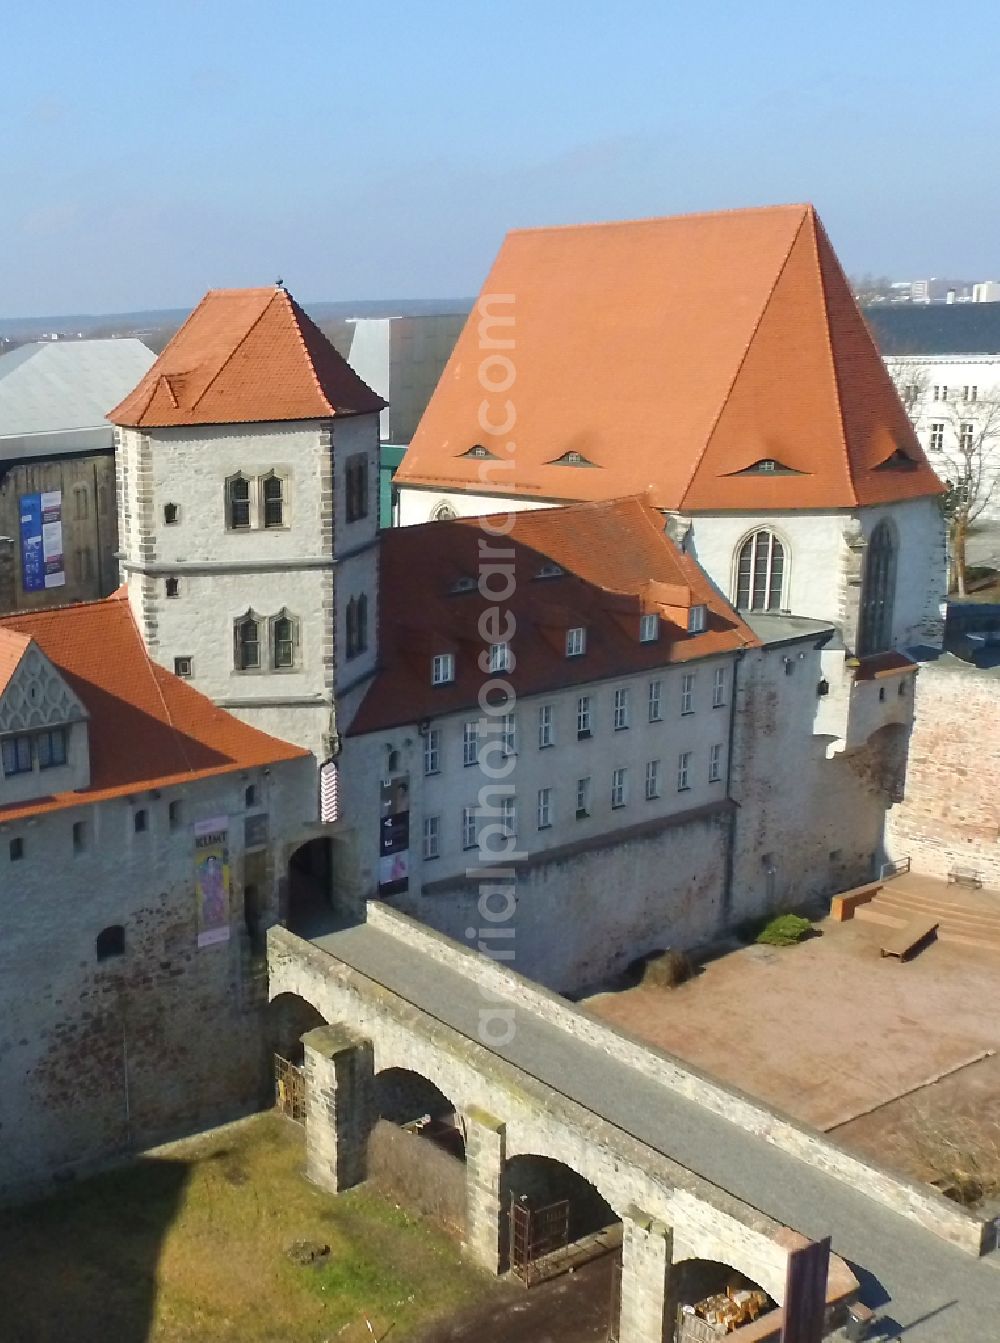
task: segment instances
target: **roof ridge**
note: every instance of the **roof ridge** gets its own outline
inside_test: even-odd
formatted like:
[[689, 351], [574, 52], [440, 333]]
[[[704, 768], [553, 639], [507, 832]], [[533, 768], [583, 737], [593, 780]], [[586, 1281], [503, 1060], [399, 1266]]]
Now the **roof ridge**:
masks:
[[[236, 354], [243, 346], [253, 331], [262, 320], [269, 308], [277, 291], [273, 291], [271, 296], [244, 332], [240, 338], [229, 350], [219, 367], [202, 389], [195, 400], [190, 404], [189, 413], [193, 412], [204, 399], [212, 387], [232, 361]], [[267, 292], [265, 287], [251, 292], [263, 294]], [[202, 304], [198, 304], [194, 311], [197, 312]]]
[[577, 230], [609, 228], [639, 225], [651, 225], [669, 222], [726, 217], [731, 216], [796, 211], [815, 211], [810, 202], [795, 203], [725, 208], [714, 210], [695, 211], [679, 214], [634, 217], [620, 220], [586, 221], [570, 224], [527, 226], [509, 229], [506, 236], [528, 234], [567, 232]]
[[[838, 425], [846, 472], [848, 489], [853, 504], [856, 508], [859, 503], [858, 494], [847, 439], [844, 417], [844, 407], [834, 352], [827, 289], [823, 273], [823, 268], [819, 247], [819, 238], [822, 226], [819, 220], [813, 216], [812, 244], [816, 268], [816, 272], [827, 320], [823, 323], [824, 333], [824, 340], [829, 356], [834, 395], [836, 400]], [[882, 356], [876, 355], [880, 363]]]
[[300, 318], [304, 317], [309, 321], [308, 316], [287, 290], [281, 289], [277, 291], [284, 294], [290, 309], [296, 334], [303, 353], [305, 357], [307, 366], [321, 398], [331, 416], [336, 417], [337, 413], [336, 408], [332, 405], [321, 382], [304, 336]]
[[694, 480], [705, 459], [721, 419], [761, 327], [782, 276], [803, 228], [810, 217], [815, 217], [812, 206], [805, 206], [798, 226], [769, 288], [760, 311], [712, 423], [679, 496], [679, 509], [683, 508]]

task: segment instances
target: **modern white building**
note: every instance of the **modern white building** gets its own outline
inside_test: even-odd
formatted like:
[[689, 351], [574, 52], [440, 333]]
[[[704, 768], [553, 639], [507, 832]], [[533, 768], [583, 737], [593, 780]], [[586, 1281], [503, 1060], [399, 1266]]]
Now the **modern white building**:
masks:
[[151, 655], [227, 709], [264, 730], [307, 747], [322, 762], [338, 749], [338, 704], [349, 712], [374, 670], [378, 515], [378, 421], [384, 402], [361, 381], [284, 289], [214, 290], [205, 297], [136, 388], [108, 415], [119, 432], [117, 453], [122, 572], [132, 610]]

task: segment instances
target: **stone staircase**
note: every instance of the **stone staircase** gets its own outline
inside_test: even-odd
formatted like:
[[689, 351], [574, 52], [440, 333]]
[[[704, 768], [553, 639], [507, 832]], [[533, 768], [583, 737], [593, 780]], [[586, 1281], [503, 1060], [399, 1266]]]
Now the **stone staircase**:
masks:
[[1000, 895], [980, 892], [941, 882], [904, 877], [887, 881], [873, 900], [856, 908], [854, 918], [899, 929], [914, 919], [937, 919], [939, 940], [978, 948], [1000, 954]]

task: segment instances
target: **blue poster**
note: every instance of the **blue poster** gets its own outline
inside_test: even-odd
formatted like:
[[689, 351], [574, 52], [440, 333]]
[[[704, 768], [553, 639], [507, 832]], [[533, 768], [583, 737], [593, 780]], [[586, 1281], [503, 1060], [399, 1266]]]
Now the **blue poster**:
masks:
[[64, 586], [65, 580], [61, 512], [61, 491], [55, 490], [23, 496], [19, 498], [22, 583], [25, 591], [30, 592]]
[[23, 588], [27, 593], [44, 589], [44, 568], [42, 546], [41, 496], [37, 493], [20, 497], [20, 529]]

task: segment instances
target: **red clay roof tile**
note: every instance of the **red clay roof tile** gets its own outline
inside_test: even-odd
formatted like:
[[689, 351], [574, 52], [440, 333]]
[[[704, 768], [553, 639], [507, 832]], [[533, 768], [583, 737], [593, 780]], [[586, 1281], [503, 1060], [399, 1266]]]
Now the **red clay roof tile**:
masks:
[[[502, 403], [508, 396], [516, 414], [515, 427], [493, 435], [481, 427], [480, 311], [473, 310], [397, 473], [397, 483], [550, 499], [597, 500], [648, 491], [656, 507], [706, 512], [849, 507], [941, 493], [865, 325], [821, 223], [809, 205], [509, 233], [481, 292], [495, 315], [513, 315], [513, 327], [493, 329], [510, 340], [515, 382], [495, 403], [494, 418], [505, 419]], [[463, 455], [477, 442], [514, 469], [485, 477], [482, 462]], [[790, 470], [739, 475], [761, 460], [776, 460]], [[591, 465], [559, 465], [567, 452], [580, 453]], [[904, 458], [899, 466], [884, 464], [897, 449]]]
[[[350, 727], [350, 736], [470, 708], [478, 715], [478, 695], [486, 678], [477, 662], [485, 647], [479, 624], [481, 612], [494, 607], [512, 613], [517, 625], [510, 643], [517, 664], [508, 677], [519, 695], [536, 694], [758, 645], [751, 630], [721, 597], [692, 557], [681, 552], [665, 534], [662, 515], [645, 500], [637, 498], [518, 512], [508, 536], [486, 535], [479, 518], [442, 521], [383, 532], [380, 579], [380, 669]], [[508, 601], [482, 597], [477, 587], [456, 591], [456, 576], [480, 578], [480, 563], [514, 564], [513, 591]], [[431, 686], [431, 658], [442, 651], [456, 654], [455, 681]], [[585, 655], [567, 659], [564, 632], [575, 625], [587, 627]], [[640, 615], [656, 610], [662, 616], [658, 641], [639, 642]], [[687, 633], [687, 605], [705, 604], [708, 616], [704, 633]], [[487, 590], [498, 594], [507, 582], [501, 574], [489, 580]], [[564, 571], [559, 577], [539, 577], [545, 566], [555, 563]], [[497, 558], [481, 560], [480, 541], [487, 540]], [[503, 549], [514, 549], [513, 561], [502, 558]]]
[[107, 415], [113, 424], [134, 427], [306, 420], [380, 411], [386, 403], [357, 375], [286, 290], [281, 287], [209, 291], [133, 391]]
[[33, 639], [67, 681], [89, 712], [91, 785], [85, 790], [48, 796], [0, 809], [0, 819], [5, 820], [122, 795], [137, 789], [147, 789], [306, 756], [308, 752], [258, 731], [217, 707], [208, 698], [149, 658], [127, 602], [116, 595], [105, 600], [28, 613], [15, 613], [0, 618], [0, 644]]

